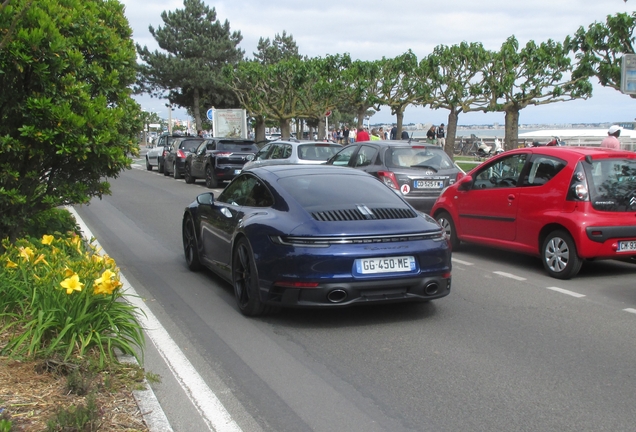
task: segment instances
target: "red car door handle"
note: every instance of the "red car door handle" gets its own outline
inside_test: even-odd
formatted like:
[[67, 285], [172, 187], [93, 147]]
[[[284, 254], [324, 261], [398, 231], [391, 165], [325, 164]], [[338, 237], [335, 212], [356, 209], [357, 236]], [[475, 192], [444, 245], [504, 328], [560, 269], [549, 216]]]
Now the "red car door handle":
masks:
[[515, 195], [511, 194], [509, 196], [508, 194], [508, 199], [509, 201], [513, 201], [516, 198]]

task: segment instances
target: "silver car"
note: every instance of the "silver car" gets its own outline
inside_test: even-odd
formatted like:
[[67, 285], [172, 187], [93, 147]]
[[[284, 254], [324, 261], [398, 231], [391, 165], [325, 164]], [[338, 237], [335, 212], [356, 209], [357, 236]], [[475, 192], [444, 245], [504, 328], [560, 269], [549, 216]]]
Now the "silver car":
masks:
[[149, 149], [146, 154], [146, 169], [150, 171], [155, 167], [159, 167], [158, 159], [163, 153], [164, 145], [157, 145]]
[[265, 145], [244, 165], [243, 169], [267, 165], [288, 164], [323, 164], [332, 156], [342, 149], [341, 145], [329, 142], [299, 141], [275, 141]]

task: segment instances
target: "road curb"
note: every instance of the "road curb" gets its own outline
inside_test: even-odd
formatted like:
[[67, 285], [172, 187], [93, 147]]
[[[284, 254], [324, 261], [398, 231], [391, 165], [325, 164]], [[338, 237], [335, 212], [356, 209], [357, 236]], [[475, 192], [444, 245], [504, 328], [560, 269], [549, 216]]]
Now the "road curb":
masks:
[[[174, 432], [154, 392], [144, 377], [143, 383], [146, 390], [133, 390], [132, 393], [135, 400], [146, 425], [151, 432]], [[134, 356], [129, 355], [117, 354], [117, 358], [121, 363], [125, 363], [139, 365]]]

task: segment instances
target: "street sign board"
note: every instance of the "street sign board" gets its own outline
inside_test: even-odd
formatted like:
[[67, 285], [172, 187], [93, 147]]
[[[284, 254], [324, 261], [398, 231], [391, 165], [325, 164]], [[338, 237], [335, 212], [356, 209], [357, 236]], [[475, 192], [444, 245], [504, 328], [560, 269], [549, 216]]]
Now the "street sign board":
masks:
[[621, 92], [631, 95], [636, 95], [636, 54], [624, 54], [622, 59], [621, 70]]
[[325, 112], [325, 117], [329, 117], [332, 113], [332, 111], [330, 110]]
[[212, 108], [207, 110], [207, 119], [212, 121], [213, 119], [213, 115], [214, 111]]

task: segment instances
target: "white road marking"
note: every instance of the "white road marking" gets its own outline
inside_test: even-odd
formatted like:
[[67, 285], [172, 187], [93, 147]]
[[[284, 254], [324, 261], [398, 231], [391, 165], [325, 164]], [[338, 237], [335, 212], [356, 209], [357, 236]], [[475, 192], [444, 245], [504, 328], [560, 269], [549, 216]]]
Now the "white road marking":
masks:
[[492, 273], [494, 273], [504, 277], [507, 277], [515, 280], [522, 281], [524, 281], [528, 279], [518, 276], [509, 273], [498, 271], [496, 271]]
[[[242, 432], [241, 429], [208, 386], [159, 321], [139, 296], [120, 271], [120, 279], [125, 288], [127, 295], [125, 299], [143, 312], [137, 316], [140, 323], [192, 403], [199, 412], [211, 431], [220, 432]], [[67, 207], [74, 217], [87, 239], [94, 238], [90, 230], [72, 207]], [[101, 248], [97, 240], [93, 243], [99, 248]], [[101, 253], [106, 254], [102, 247]]]
[[627, 308], [623, 310], [630, 313], [636, 314], [636, 309], [631, 308]]
[[452, 262], [454, 262], [458, 264], [466, 265], [467, 266], [471, 266], [475, 264], [473, 263], [461, 260], [455, 258], [451, 258]]
[[581, 294], [571, 291], [556, 287], [546, 287], [547, 289], [562, 293], [568, 295], [578, 298], [585, 297], [585, 295]]

